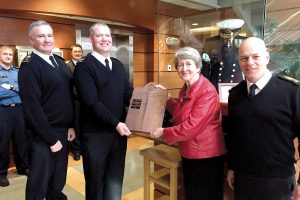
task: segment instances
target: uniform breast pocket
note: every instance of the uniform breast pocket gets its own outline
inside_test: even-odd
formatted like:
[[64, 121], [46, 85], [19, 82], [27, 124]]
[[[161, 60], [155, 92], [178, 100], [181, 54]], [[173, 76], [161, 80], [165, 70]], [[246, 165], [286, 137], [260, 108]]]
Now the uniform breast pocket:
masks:
[[8, 78], [5, 74], [0, 72], [0, 84], [7, 83], [9, 83], [9, 79]]

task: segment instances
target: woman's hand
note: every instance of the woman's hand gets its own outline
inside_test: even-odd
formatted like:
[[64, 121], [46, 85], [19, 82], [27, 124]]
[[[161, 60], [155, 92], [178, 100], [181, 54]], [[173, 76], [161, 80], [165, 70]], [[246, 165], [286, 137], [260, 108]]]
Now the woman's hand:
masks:
[[151, 132], [150, 135], [152, 138], [158, 138], [162, 136], [163, 134], [163, 128], [156, 128], [155, 131]]

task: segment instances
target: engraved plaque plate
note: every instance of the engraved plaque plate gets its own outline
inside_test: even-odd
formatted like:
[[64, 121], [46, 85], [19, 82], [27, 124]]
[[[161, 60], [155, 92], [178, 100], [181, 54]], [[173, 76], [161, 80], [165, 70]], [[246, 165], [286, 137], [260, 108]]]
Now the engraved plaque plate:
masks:
[[130, 104], [125, 122], [127, 126], [131, 131], [144, 132], [148, 133], [155, 130], [157, 128], [162, 126], [166, 103], [168, 96], [168, 91], [160, 88], [155, 88], [155, 83], [149, 83], [142, 88], [135, 88], [131, 99]]

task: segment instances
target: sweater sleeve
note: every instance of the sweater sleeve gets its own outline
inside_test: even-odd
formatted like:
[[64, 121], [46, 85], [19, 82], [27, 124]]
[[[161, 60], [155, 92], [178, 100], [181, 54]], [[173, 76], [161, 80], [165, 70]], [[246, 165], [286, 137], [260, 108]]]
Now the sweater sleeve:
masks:
[[77, 92], [84, 105], [87, 109], [91, 109], [94, 114], [96, 118], [105, 124], [110, 125], [110, 126], [115, 128], [120, 121], [110, 112], [102, 102], [100, 98], [99, 97], [97, 87], [95, 82], [94, 77], [93, 71], [90, 66], [84, 65], [83, 63], [76, 66], [73, 77], [74, 77], [74, 81]]
[[201, 134], [211, 120], [211, 119], [216, 117], [220, 118], [220, 110], [218, 98], [216, 94], [211, 90], [207, 90], [202, 96], [198, 97], [194, 103], [190, 112], [186, 118], [183, 122], [174, 126], [168, 128], [164, 128], [163, 133], [164, 131], [164, 137], [165, 141], [169, 144], [173, 144], [180, 141], [185, 141], [190, 140], [195, 137], [196, 134]]
[[234, 96], [230, 90], [230, 93], [228, 101], [228, 126], [227, 139], [226, 143], [227, 142], [226, 146], [228, 151], [227, 152], [227, 161], [228, 169], [230, 170], [234, 170], [234, 162], [233, 164], [234, 158], [234, 149], [233, 151], [234, 145], [233, 146], [234, 140], [234, 130], [235, 130], [234, 126], [235, 124], [232, 115], [232, 106], [233, 96]]
[[[295, 101], [294, 118], [293, 117], [294, 122], [293, 123], [295, 127], [295, 133], [299, 141], [300, 139], [300, 85], [298, 85], [297, 89], [296, 89], [294, 101]], [[298, 146], [299, 150], [300, 150], [300, 145]]]
[[42, 105], [41, 97], [42, 93], [41, 83], [39, 79], [39, 73], [36, 71], [34, 71], [32, 66], [22, 64], [22, 66], [20, 69], [18, 77], [19, 81], [20, 94], [21, 96], [26, 122], [29, 126], [34, 132], [36, 134], [50, 146], [54, 145], [58, 140], [55, 135], [50, 125], [49, 125], [47, 117], [43, 110]]

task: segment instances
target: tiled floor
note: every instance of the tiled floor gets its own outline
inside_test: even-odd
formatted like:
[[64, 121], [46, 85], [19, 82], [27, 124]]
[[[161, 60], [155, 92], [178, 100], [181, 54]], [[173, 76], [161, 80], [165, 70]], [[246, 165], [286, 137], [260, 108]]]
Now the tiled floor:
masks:
[[[123, 200], [143, 200], [143, 158], [139, 154], [139, 150], [153, 146], [153, 141], [139, 137], [133, 137], [128, 139], [128, 147], [126, 159], [125, 173], [123, 191]], [[75, 161], [69, 156], [69, 164], [67, 178], [67, 183], [64, 189], [64, 193], [68, 196], [69, 200], [84, 200], [84, 191], [85, 183], [83, 173], [82, 164], [81, 160], [79, 161]], [[6, 187], [0, 187], [0, 200], [24, 200], [25, 193], [26, 177], [17, 175], [14, 169], [10, 169], [9, 176], [10, 186]]]

